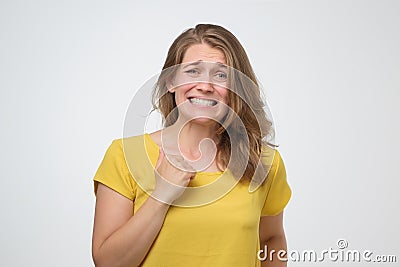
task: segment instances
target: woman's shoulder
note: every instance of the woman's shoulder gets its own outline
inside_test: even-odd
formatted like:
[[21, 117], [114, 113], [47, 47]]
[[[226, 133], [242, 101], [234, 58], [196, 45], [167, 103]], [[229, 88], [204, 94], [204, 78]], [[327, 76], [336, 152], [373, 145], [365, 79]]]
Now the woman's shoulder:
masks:
[[157, 131], [150, 133], [146, 133], [139, 135], [125, 137], [114, 139], [112, 141], [110, 147], [114, 148], [115, 149], [123, 149], [124, 146], [128, 144], [130, 145], [133, 144], [143, 144], [143, 140], [146, 141], [150, 141], [154, 144], [155, 144], [159, 145], [161, 138], [161, 131]]
[[150, 134], [145, 133], [145, 134], [133, 136], [125, 137], [114, 139], [111, 142], [111, 143], [108, 148], [107, 153], [122, 158], [124, 157], [124, 150], [126, 153], [126, 150], [131, 149], [135, 149], [141, 146], [149, 141], [154, 145], [154, 141]]
[[282, 159], [280, 154], [277, 148], [276, 147], [272, 147], [268, 145], [263, 145], [261, 151], [261, 160], [263, 164], [264, 165], [273, 166], [273, 167], [277, 166]]
[[124, 157], [127, 164], [130, 168], [142, 164], [148, 159], [152, 162], [157, 159], [159, 152], [159, 147], [155, 140], [154, 134], [145, 133], [140, 135], [134, 136], [126, 137], [119, 139], [114, 140], [114, 146], [118, 147], [119, 151], [122, 151], [122, 156]]

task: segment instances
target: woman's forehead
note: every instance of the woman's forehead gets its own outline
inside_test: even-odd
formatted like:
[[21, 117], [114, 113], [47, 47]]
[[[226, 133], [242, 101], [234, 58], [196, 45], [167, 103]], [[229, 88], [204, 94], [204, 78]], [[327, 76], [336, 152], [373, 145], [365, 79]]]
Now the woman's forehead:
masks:
[[189, 47], [186, 51], [183, 58], [182, 63], [193, 62], [198, 61], [215, 62], [223, 64], [226, 64], [226, 61], [225, 56], [221, 50], [210, 46], [207, 44], [201, 43], [203, 44], [196, 44]]

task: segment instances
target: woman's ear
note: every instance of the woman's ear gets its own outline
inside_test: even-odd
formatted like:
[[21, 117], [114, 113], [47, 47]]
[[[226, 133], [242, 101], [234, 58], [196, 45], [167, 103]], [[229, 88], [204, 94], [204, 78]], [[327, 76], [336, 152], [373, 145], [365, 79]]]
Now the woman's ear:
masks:
[[173, 80], [171, 79], [167, 79], [166, 84], [166, 86], [168, 90], [170, 93], [174, 93], [175, 92], [175, 88], [173, 84]]

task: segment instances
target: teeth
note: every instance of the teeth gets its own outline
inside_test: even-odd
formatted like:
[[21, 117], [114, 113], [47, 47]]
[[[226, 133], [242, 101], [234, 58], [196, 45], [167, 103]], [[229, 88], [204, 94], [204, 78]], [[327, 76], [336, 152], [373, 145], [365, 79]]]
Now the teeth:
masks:
[[217, 104], [217, 101], [205, 99], [194, 98], [190, 98], [189, 101], [194, 104], [206, 106], [213, 106]]

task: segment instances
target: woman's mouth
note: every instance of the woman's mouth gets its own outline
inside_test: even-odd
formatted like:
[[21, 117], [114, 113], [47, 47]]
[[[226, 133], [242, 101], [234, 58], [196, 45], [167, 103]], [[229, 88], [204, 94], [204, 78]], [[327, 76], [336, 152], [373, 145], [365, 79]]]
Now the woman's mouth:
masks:
[[216, 100], [206, 99], [191, 97], [193, 98], [189, 98], [190, 103], [201, 106], [215, 106], [218, 102]]

